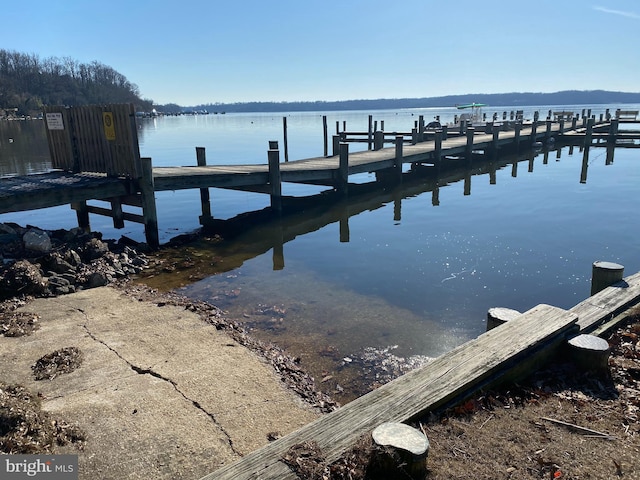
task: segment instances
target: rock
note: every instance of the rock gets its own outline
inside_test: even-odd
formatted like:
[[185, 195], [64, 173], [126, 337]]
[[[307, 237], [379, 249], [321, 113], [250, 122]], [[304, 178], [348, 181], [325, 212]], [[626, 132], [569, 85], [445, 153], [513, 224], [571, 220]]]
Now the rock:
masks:
[[0, 295], [9, 297], [24, 294], [41, 295], [45, 293], [47, 289], [47, 283], [41, 273], [39, 268], [28, 261], [21, 260], [11, 264], [0, 278]]
[[42, 268], [58, 273], [67, 273], [76, 271], [74, 266], [73, 266], [64, 259], [61, 254], [55, 252], [48, 255], [41, 260], [41, 264]]
[[31, 229], [23, 235], [24, 248], [35, 252], [46, 253], [50, 251], [52, 246], [51, 241], [48, 235], [43, 231], [35, 229]]
[[4, 234], [16, 236], [17, 232], [13, 227], [8, 224], [4, 223], [0, 223], [0, 234]]
[[106, 243], [96, 238], [93, 238], [87, 242], [84, 247], [84, 257], [86, 261], [94, 260], [99, 258], [103, 256], [109, 252], [109, 248]]
[[[129, 244], [106, 241], [102, 241], [99, 233], [87, 233], [80, 229], [44, 231], [36, 227], [23, 227], [13, 224], [0, 224], [0, 299], [15, 297], [24, 295], [45, 296], [67, 294], [83, 288], [92, 288], [109, 284], [119, 278], [139, 272], [149, 265], [148, 259]], [[47, 271], [46, 277], [41, 273]]]
[[81, 266], [82, 262], [82, 261], [80, 256], [75, 250], [71, 249], [64, 253], [64, 258], [66, 262], [75, 267]]
[[102, 272], [92, 272], [89, 276], [85, 284], [85, 288], [94, 288], [102, 286], [106, 286], [109, 282], [106, 274]]

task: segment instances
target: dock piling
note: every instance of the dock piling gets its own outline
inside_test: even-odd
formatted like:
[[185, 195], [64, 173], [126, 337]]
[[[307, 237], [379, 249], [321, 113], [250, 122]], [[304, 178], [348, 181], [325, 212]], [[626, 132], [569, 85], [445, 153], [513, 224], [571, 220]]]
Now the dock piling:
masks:
[[624, 273], [624, 266], [616, 263], [603, 261], [597, 261], [593, 263], [592, 270], [591, 293], [592, 296], [604, 289], [622, 280]]
[[336, 189], [344, 196], [346, 196], [348, 192], [348, 167], [349, 147], [348, 143], [345, 142], [340, 144], [339, 165], [338, 177], [336, 184]]
[[468, 127], [466, 131], [466, 145], [465, 154], [467, 162], [470, 164], [472, 160], [473, 143], [474, 143], [475, 127]]
[[159, 248], [159, 236], [157, 214], [155, 196], [154, 181], [152, 167], [152, 160], [148, 157], [140, 158], [142, 171], [142, 175], [138, 180], [141, 196], [146, 240], [149, 246], [153, 249]]
[[[210, 193], [208, 188], [200, 188], [201, 208], [202, 214], [199, 218], [200, 225], [205, 225], [211, 223], [213, 219], [211, 212], [210, 199]], [[204, 147], [196, 147], [197, 166], [202, 167], [207, 166], [206, 156], [206, 152]]]
[[[282, 201], [281, 184], [280, 163], [279, 150], [270, 148], [268, 151], [268, 158], [269, 178], [271, 202], [271, 208], [278, 213], [282, 213]], [[270, 142], [270, 147], [272, 146], [272, 142]]]
[[396, 135], [395, 140], [395, 160], [394, 167], [396, 172], [396, 176], [398, 183], [402, 182], [402, 167], [403, 151], [403, 147], [404, 137], [401, 135]]

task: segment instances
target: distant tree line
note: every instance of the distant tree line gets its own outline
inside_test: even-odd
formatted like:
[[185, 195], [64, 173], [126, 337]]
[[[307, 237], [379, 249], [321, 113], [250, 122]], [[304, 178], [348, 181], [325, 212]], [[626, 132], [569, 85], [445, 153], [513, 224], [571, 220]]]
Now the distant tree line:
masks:
[[[179, 107], [174, 104], [165, 110], [175, 112], [177, 107], [183, 110], [202, 110], [223, 112], [273, 112], [318, 111], [365, 110], [415, 108], [447, 107], [474, 102], [497, 106], [511, 107], [515, 108], [523, 106], [612, 104], [640, 103], [640, 93], [633, 93], [599, 90], [583, 91], [573, 90], [550, 93], [518, 92], [498, 94], [471, 94], [434, 97], [331, 101], [291, 102], [259, 102], [203, 104], [190, 107]], [[157, 108], [162, 110], [162, 105]]]
[[141, 99], [137, 85], [130, 82], [125, 76], [108, 66], [96, 61], [89, 63], [80, 63], [68, 57], [59, 58], [53, 57], [42, 59], [36, 55], [0, 49], [0, 109], [17, 109], [19, 115], [33, 115], [41, 112], [42, 105], [67, 105], [74, 106], [92, 104], [119, 103], [132, 103], [142, 110], [151, 110], [153, 101]]

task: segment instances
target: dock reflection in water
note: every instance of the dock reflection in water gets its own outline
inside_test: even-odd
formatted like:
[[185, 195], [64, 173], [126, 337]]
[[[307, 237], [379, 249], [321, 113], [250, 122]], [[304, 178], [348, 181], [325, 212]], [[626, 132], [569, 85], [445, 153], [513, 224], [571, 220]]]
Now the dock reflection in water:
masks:
[[402, 186], [385, 188], [366, 182], [350, 186], [349, 199], [339, 200], [327, 193], [304, 199], [288, 199], [288, 214], [276, 221], [267, 211], [252, 212], [218, 223], [215, 228], [225, 240], [212, 236], [179, 249], [167, 261], [173, 271], [144, 281], [161, 289], [178, 289], [182, 294], [216, 304], [260, 338], [272, 341], [301, 358], [301, 365], [313, 374], [322, 388], [344, 402], [430, 357], [434, 357], [484, 332], [486, 311], [493, 306], [505, 306], [524, 311], [541, 302], [567, 308], [588, 297], [591, 262], [604, 258], [625, 264], [630, 271], [637, 271], [637, 225], [633, 224], [629, 195], [637, 195], [638, 169], [631, 151], [615, 150], [620, 159], [613, 168], [613, 150], [565, 148], [477, 162], [472, 170], [462, 165], [435, 175], [432, 168], [418, 168], [405, 176]]

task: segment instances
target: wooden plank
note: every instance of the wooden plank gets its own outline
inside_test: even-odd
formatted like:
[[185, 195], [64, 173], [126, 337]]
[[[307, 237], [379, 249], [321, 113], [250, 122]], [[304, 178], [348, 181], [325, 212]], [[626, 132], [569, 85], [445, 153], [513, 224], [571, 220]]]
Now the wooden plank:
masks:
[[438, 358], [421, 368], [414, 370], [292, 433], [202, 478], [202, 480], [227, 479], [296, 479], [295, 475], [280, 459], [291, 446], [301, 442], [313, 440], [317, 442], [328, 462], [334, 461], [362, 435], [384, 422], [403, 422], [422, 416], [428, 411], [469, 395], [475, 390], [490, 385], [514, 370], [524, 358], [531, 358], [531, 354], [543, 352], [547, 347], [556, 346], [575, 330], [576, 314], [548, 305], [538, 305], [514, 321], [492, 330]]
[[578, 324], [582, 333], [589, 333], [597, 328], [599, 325], [612, 318], [622, 310], [640, 302], [640, 272], [628, 277], [621, 282], [609, 287], [586, 299], [570, 309], [569, 311], [578, 315], [579, 319]]

